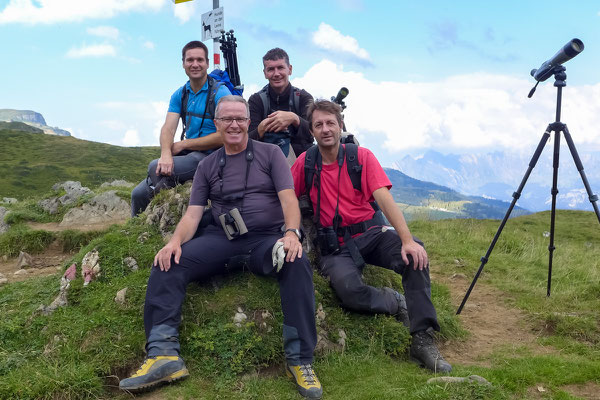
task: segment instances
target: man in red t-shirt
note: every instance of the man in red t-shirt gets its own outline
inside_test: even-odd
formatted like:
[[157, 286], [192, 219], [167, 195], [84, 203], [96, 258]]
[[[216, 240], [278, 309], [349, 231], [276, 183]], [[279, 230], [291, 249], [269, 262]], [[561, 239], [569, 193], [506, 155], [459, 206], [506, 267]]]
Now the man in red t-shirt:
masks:
[[[432, 303], [428, 259], [423, 243], [411, 235], [402, 213], [396, 204], [389, 190], [392, 185], [373, 153], [364, 147], [358, 147], [358, 164], [362, 166], [360, 191], [354, 188], [347, 168], [346, 145], [340, 145], [340, 138], [343, 124], [340, 106], [330, 101], [318, 100], [308, 108], [307, 117], [311, 131], [317, 142], [318, 150], [314, 180], [319, 182], [306, 189], [305, 176], [305, 161], [308, 151], [299, 156], [292, 168], [296, 196], [308, 193], [317, 217], [317, 240], [321, 253], [319, 271], [329, 279], [334, 290], [345, 308], [363, 312], [387, 313], [395, 316], [409, 326], [413, 338], [410, 350], [411, 359], [436, 372], [451, 372], [452, 366], [444, 360], [434, 342], [434, 332], [440, 330], [435, 309]], [[393, 270], [401, 275], [406, 298], [391, 288], [376, 288], [365, 284], [361, 277], [365, 262]], [[383, 226], [382, 219], [369, 203], [375, 200], [393, 227]]]

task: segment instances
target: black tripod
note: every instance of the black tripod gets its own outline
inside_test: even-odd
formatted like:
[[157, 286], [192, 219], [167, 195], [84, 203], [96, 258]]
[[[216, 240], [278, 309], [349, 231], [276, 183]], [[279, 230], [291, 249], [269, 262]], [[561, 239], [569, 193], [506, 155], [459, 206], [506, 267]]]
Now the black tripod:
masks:
[[[553, 164], [553, 180], [551, 192], [552, 196], [550, 236], [550, 242], [548, 247], [549, 253], [549, 263], [547, 289], [547, 296], [550, 296], [552, 270], [553, 252], [555, 249], [554, 242], [556, 197], [558, 193], [557, 182], [558, 177], [560, 142], [560, 133], [563, 133], [576, 166], [579, 172], [584, 185], [599, 222], [600, 222], [600, 212], [596, 203], [598, 199], [597, 195], [593, 194], [589, 184], [581, 161], [566, 125], [560, 121], [561, 111], [562, 89], [566, 84], [566, 69], [563, 65], [558, 65], [553, 68], [552, 73], [555, 79], [554, 85], [557, 89], [556, 121], [549, 124], [540, 141], [530, 162], [527, 170], [516, 192], [512, 195], [513, 199], [484, 257], [481, 258], [481, 264], [461, 304], [458, 309], [456, 314], [460, 314], [494, 247], [526, 183], [542, 152], [544, 146], [549, 140], [551, 131], [555, 131], [554, 141]], [[533, 93], [533, 89], [529, 96], [530, 98]]]

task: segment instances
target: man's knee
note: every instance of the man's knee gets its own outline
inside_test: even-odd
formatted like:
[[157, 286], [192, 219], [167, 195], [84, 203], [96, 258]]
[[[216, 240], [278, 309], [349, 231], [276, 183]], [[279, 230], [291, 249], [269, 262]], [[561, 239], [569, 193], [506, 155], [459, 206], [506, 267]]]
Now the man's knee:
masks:
[[369, 287], [363, 283], [355, 280], [347, 279], [340, 277], [332, 280], [330, 276], [330, 283], [336, 294], [341, 301], [343, 306], [349, 309], [356, 310], [363, 310], [370, 302], [370, 294]]

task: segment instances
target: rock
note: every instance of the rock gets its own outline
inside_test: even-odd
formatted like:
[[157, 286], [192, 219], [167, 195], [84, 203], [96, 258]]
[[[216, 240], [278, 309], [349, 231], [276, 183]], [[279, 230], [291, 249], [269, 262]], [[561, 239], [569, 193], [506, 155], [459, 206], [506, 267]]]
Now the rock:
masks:
[[326, 315], [323, 309], [323, 305], [320, 303], [319, 303], [317, 308], [316, 315], [316, 320], [318, 325], [320, 325], [324, 322]]
[[149, 234], [148, 232], [144, 232], [138, 236], [137, 241], [140, 243], [145, 243], [149, 238]]
[[2, 285], [8, 282], [8, 280], [1, 272], [0, 274], [0, 285]]
[[45, 199], [38, 202], [38, 206], [39, 206], [46, 212], [52, 215], [56, 214], [58, 212], [58, 208], [60, 204], [60, 202], [57, 197], [52, 197], [54, 198]]
[[14, 275], [23, 275], [28, 273], [29, 272], [25, 269], [20, 269], [15, 272], [14, 271]]
[[15, 198], [4, 197], [2, 203], [7, 204], [14, 204], [18, 202], [19, 201]]
[[458, 377], [446, 376], [430, 378], [427, 382], [427, 384], [444, 383], [442, 384], [453, 383], [462, 383], [466, 382], [471, 383], [478, 383], [487, 386], [491, 386], [491, 383], [484, 378], [480, 376], [476, 375], [471, 375], [467, 377]]
[[100, 188], [115, 187], [130, 187], [134, 186], [134, 184], [126, 181], [124, 180], [114, 180], [111, 182], [106, 182], [101, 184]]
[[345, 348], [346, 342], [347, 337], [344, 330], [340, 328], [338, 332], [339, 338], [337, 342], [342, 348], [343, 349]]
[[124, 305], [126, 301], [127, 286], [117, 292], [115, 298], [114, 297], [115, 302], [121, 305]]
[[117, 220], [124, 220], [130, 217], [130, 207], [129, 203], [116, 195], [116, 191], [108, 191], [94, 197], [89, 202], [84, 204], [80, 207], [70, 209], [65, 215], [59, 226], [63, 227], [75, 224], [85, 225]]
[[240, 307], [239, 309], [238, 307], [237, 311], [234, 316], [233, 319], [234, 324], [238, 327], [241, 327], [241, 324], [245, 321], [247, 320], [247, 316]]
[[139, 268], [136, 260], [132, 257], [126, 257], [123, 261], [130, 269], [132, 271], [137, 271]]
[[99, 256], [98, 251], [95, 249], [85, 255], [82, 261], [82, 274], [84, 281], [84, 286], [86, 286], [94, 279], [99, 276], [101, 271], [99, 261]]
[[21, 251], [18, 257], [17, 262], [16, 269], [24, 269], [28, 267], [32, 267], [33, 265], [33, 257], [27, 253], [22, 251]]
[[2, 261], [5, 262], [9, 261], [8, 260], [8, 256], [7, 255], [3, 255], [2, 257]]
[[5, 232], [9, 229], [9, 225], [4, 222], [4, 218], [8, 211], [5, 207], [1, 207], [0, 205], [0, 234], [4, 233]]
[[64, 276], [64, 278], [69, 280], [70, 281], [74, 280], [76, 277], [76, 265], [74, 262], [65, 272], [63, 276]]

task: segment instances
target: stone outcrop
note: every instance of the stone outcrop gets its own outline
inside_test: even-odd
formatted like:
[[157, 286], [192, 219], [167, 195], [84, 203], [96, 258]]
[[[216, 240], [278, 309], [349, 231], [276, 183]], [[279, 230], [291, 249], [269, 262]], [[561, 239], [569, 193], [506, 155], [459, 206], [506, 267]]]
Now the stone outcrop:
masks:
[[39, 201], [38, 205], [43, 209], [50, 214], [57, 214], [59, 206], [67, 206], [75, 203], [82, 196], [88, 194], [93, 193], [88, 187], [82, 187], [81, 183], [77, 181], [67, 181], [65, 182], [58, 183], [52, 186], [52, 190], [56, 192], [62, 189], [64, 189], [66, 193], [59, 197], [53, 197]]
[[105, 182], [101, 184], [100, 188], [115, 187], [133, 187], [134, 185], [133, 183], [123, 180], [114, 180], [111, 182]]
[[130, 215], [130, 207], [129, 203], [118, 196], [114, 190], [97, 195], [92, 198], [89, 203], [85, 203], [80, 207], [70, 209], [65, 215], [59, 226], [63, 227], [75, 224], [77, 225], [96, 224], [100, 223], [127, 219]]
[[46, 134], [62, 136], [71, 136], [70, 132], [56, 127], [51, 127], [47, 125], [45, 119], [41, 114], [34, 111], [26, 110], [0, 109], [0, 121], [13, 122], [20, 122], [41, 130]]
[[7, 231], [9, 227], [10, 226], [6, 223], [4, 221], [5, 216], [8, 212], [8, 211], [5, 207], [1, 207], [0, 205], [0, 234], [1, 234]]
[[21, 251], [18, 257], [16, 269], [21, 269], [30, 268], [34, 266], [33, 257], [27, 253], [22, 251]]
[[82, 261], [82, 269], [81, 273], [84, 280], [84, 286], [87, 286], [89, 283], [100, 275], [101, 270], [99, 262], [99, 252], [95, 249], [85, 255]]

